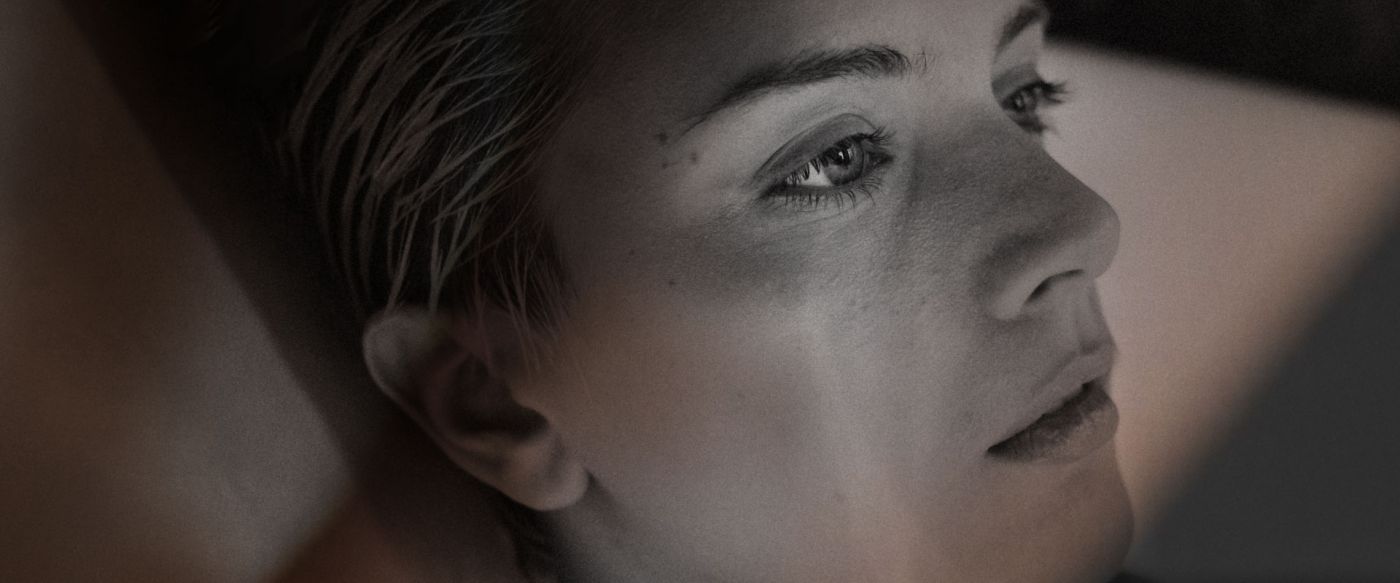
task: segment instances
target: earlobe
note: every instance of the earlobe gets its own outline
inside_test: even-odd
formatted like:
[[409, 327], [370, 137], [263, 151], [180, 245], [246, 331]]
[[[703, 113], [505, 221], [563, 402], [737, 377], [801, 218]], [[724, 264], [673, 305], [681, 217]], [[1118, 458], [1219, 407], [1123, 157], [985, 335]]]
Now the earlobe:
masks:
[[417, 308], [400, 308], [383, 311], [371, 320], [363, 336], [364, 357], [370, 373], [378, 386], [422, 427], [455, 464], [525, 506], [542, 511], [568, 507], [580, 498], [588, 486], [587, 472], [569, 452], [557, 431], [541, 414], [519, 404], [498, 361], [518, 352], [516, 331], [479, 320], [470, 321]]

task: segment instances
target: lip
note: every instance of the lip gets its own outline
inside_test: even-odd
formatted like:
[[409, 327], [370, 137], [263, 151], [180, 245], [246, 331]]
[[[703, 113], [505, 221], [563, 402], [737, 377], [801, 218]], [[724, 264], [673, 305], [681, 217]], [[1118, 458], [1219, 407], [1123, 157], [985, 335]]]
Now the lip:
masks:
[[1077, 357], [1038, 393], [1046, 395], [1035, 408], [1018, 422], [1008, 436], [988, 448], [987, 454], [995, 460], [1010, 462], [1068, 463], [1087, 456], [1113, 439], [1118, 423], [1118, 410], [1107, 392], [1107, 381], [1113, 358], [1113, 349], [1109, 348]]

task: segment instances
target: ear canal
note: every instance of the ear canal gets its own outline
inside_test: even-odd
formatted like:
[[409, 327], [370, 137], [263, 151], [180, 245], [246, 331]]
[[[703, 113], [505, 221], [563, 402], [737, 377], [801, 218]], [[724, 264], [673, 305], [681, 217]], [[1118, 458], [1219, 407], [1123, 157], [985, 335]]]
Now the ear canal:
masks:
[[365, 361], [375, 382], [413, 418], [455, 464], [512, 499], [536, 510], [553, 510], [569, 506], [582, 496], [588, 485], [587, 472], [567, 450], [560, 435], [543, 415], [516, 402], [508, 382], [491, 363], [491, 359], [510, 352], [518, 337], [508, 328], [482, 326], [417, 309], [394, 309], [378, 314], [367, 327], [363, 339]]
[[556, 510], [574, 504], [584, 493], [588, 484], [587, 472], [568, 451], [560, 436], [545, 417], [515, 401], [507, 383], [492, 373], [490, 368], [477, 359], [461, 361], [452, 383], [458, 390], [452, 391], [452, 400], [440, 409], [429, 405], [428, 417], [437, 428], [439, 444], [456, 464], [524, 506], [540, 511]]
[[503, 439], [525, 440], [537, 433], [547, 429], [548, 423], [539, 413], [517, 403], [511, 393], [508, 384], [492, 374], [487, 366], [475, 359], [468, 359], [459, 363], [452, 382], [463, 388], [452, 392], [453, 401], [442, 411], [450, 417], [442, 419], [442, 426], [455, 433], [499, 436]]

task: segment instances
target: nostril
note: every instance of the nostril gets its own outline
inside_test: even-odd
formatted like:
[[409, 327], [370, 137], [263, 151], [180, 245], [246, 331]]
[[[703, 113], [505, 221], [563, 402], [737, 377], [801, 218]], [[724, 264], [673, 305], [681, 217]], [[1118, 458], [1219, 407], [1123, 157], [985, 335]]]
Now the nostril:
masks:
[[1043, 281], [1035, 288], [1032, 291], [1027, 300], [1033, 301], [1042, 296], [1049, 286], [1050, 280], [1048, 279]]
[[1027, 298], [1027, 302], [1032, 302], [1038, 299], [1048, 292], [1054, 286], [1059, 284], [1061, 280], [1068, 279], [1072, 279], [1084, 273], [1084, 270], [1076, 269], [1054, 275], [1043, 280], [1033, 289]]

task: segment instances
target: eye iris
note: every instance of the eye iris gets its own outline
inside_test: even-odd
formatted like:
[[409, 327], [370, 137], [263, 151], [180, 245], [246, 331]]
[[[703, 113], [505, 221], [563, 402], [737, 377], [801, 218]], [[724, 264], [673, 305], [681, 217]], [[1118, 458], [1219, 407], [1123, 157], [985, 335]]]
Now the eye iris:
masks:
[[836, 147], [828, 151], [827, 157], [831, 164], [848, 165], [852, 162], [855, 156], [853, 150], [854, 144], [847, 143]]
[[1038, 136], [1044, 134], [1050, 127], [1046, 120], [1042, 117], [1045, 110], [1064, 102], [1065, 91], [1062, 83], [1052, 83], [1044, 81], [1037, 81], [1017, 90], [1002, 101], [1002, 106], [1013, 121], [1029, 132]]
[[814, 164], [826, 175], [826, 179], [833, 185], [840, 185], [848, 183], [861, 175], [864, 164], [864, 151], [854, 141], [848, 141], [837, 145], [825, 152]]
[[877, 147], [886, 139], [881, 133], [852, 136], [835, 143], [811, 159], [799, 169], [786, 176], [780, 184], [780, 188], [793, 189], [820, 190], [831, 189], [849, 184], [860, 179], [870, 171], [872, 167], [880, 165], [885, 160], [869, 150]]
[[1017, 93], [1011, 98], [1011, 108], [1018, 113], [1026, 113], [1034, 111], [1038, 108], [1040, 87], [1032, 87]]

